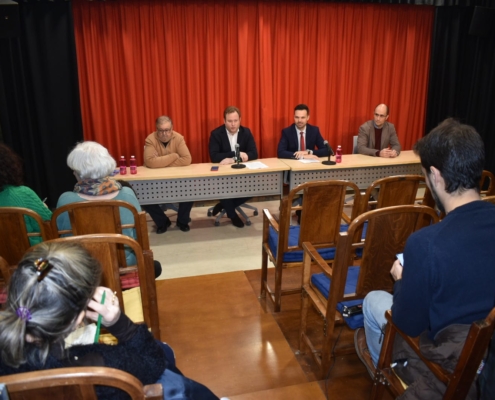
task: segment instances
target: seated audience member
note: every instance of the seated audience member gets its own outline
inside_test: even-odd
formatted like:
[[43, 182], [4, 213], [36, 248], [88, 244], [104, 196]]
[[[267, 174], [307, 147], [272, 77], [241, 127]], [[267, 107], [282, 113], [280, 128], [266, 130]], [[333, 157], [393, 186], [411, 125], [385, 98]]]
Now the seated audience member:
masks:
[[[57, 204], [57, 208], [72, 203], [86, 201], [117, 200], [121, 200], [131, 204], [140, 212], [141, 207], [135, 194], [131, 188], [124, 187], [110, 176], [116, 168], [116, 162], [111, 156], [106, 148], [96, 142], [86, 141], [76, 145], [67, 158], [67, 164], [74, 173], [77, 181], [73, 191], [63, 193], [59, 198]], [[63, 213], [57, 219], [57, 225], [59, 230], [65, 230], [70, 229], [70, 221], [67, 213]], [[129, 210], [121, 209], [121, 218], [122, 224], [131, 224], [135, 222], [132, 214]], [[126, 249], [126, 257], [127, 265], [136, 265], [136, 260], [135, 256], [131, 249]], [[159, 262], [155, 260], [155, 276], [158, 277], [161, 273], [161, 266]], [[124, 229], [126, 235], [136, 239], [136, 234], [134, 229]]]
[[282, 135], [278, 145], [277, 154], [278, 158], [293, 159], [291, 158], [302, 159], [317, 159], [320, 157], [326, 157], [329, 153], [324, 144], [324, 140], [318, 127], [307, 123], [310, 117], [308, 105], [300, 104], [294, 108], [294, 123], [290, 126], [282, 130]]
[[[107, 288], [99, 286], [101, 274], [101, 266], [86, 250], [76, 244], [58, 243], [41, 243], [24, 256], [11, 278], [6, 309], [0, 312], [0, 376], [33, 371], [67, 367], [90, 366], [101, 366], [119, 369], [136, 377], [144, 385], [159, 383], [163, 386], [165, 399], [219, 399], [208, 388], [183, 376], [176, 366], [173, 350], [169, 346], [154, 339], [145, 324], [135, 324], [120, 310], [118, 298]], [[96, 322], [100, 314], [103, 326], [119, 340], [117, 345], [96, 344], [74, 345], [66, 349], [63, 340], [81, 324], [85, 317]], [[96, 386], [98, 399], [128, 399], [127, 395], [119, 389]], [[102, 304], [103, 292], [106, 298]]]
[[[254, 138], [249, 128], [240, 125], [241, 119], [241, 115], [240, 111], [237, 107], [229, 106], [224, 110], [224, 124], [218, 127], [211, 132], [209, 143], [209, 150], [210, 158], [213, 163], [220, 163], [220, 165], [227, 165], [235, 163], [235, 145], [239, 144], [240, 157], [242, 162], [250, 160], [256, 160], [258, 156], [256, 145]], [[224, 209], [235, 227], [241, 228], [245, 225], [234, 209], [246, 202], [251, 198], [235, 198], [233, 199], [224, 199], [214, 206], [212, 214], [214, 216]]]
[[392, 158], [396, 157], [400, 154], [401, 148], [394, 125], [388, 122], [389, 114], [389, 110], [388, 106], [384, 104], [380, 104], [375, 108], [374, 115], [374, 120], [366, 121], [359, 129], [357, 145], [359, 154], [388, 158]]
[[[145, 140], [144, 157], [144, 163], [147, 168], [160, 168], [186, 166], [191, 164], [192, 158], [183, 136], [173, 130], [173, 124], [171, 118], [167, 116], [159, 116], [156, 121], [156, 131], [150, 134]], [[167, 228], [171, 226], [171, 221], [164, 213], [159, 204], [154, 204], [150, 205], [144, 205], [143, 209], [148, 212], [155, 223], [157, 228], [155, 233], [160, 234], [166, 232]], [[181, 202], [178, 207], [177, 226], [182, 231], [187, 233], [190, 229], [189, 225], [190, 213], [194, 202]]]
[[[27, 208], [34, 211], [41, 216], [42, 220], [51, 220], [52, 213], [33, 190], [23, 185], [23, 171], [21, 159], [6, 145], [0, 143], [0, 207], [20, 207]], [[25, 216], [25, 220], [28, 233], [38, 233], [40, 230], [37, 223], [31, 218]], [[29, 237], [30, 243], [32, 245], [42, 242], [41, 237]]]
[[[485, 159], [483, 141], [474, 128], [448, 118], [415, 144], [414, 151], [420, 157], [423, 173], [438, 208], [447, 215], [442, 221], [413, 233], [408, 239], [403, 254], [403, 266], [397, 259], [392, 266], [391, 275], [395, 281], [393, 295], [382, 291], [369, 292], [363, 303], [364, 329], [356, 330], [355, 343], [358, 355], [365, 364], [370, 374], [374, 375], [380, 353], [385, 320], [385, 311], [391, 309], [393, 320], [397, 327], [411, 337], [421, 336], [422, 343], [431, 343], [430, 356], [445, 367], [456, 362], [470, 326], [474, 321], [486, 318], [495, 303], [495, 266], [495, 248], [492, 244], [495, 233], [495, 206], [480, 200], [479, 185]], [[408, 359], [409, 363], [399, 363], [395, 370], [409, 386], [403, 398], [441, 398], [445, 388], [418, 358], [413, 361], [410, 349], [399, 339], [394, 348], [393, 360]], [[442, 349], [455, 349], [447, 359]], [[475, 395], [473, 386], [471, 396]]]

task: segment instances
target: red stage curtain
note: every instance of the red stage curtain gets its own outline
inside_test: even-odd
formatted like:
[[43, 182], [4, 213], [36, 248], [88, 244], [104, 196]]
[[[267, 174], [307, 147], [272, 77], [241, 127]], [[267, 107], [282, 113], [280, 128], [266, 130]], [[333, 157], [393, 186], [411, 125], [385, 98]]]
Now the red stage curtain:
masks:
[[140, 165], [145, 136], [154, 130], [155, 117], [164, 114], [171, 116], [176, 130], [184, 135], [195, 162], [209, 162], [208, 143], [210, 131], [223, 123], [223, 109], [230, 104], [238, 106], [242, 113], [241, 123], [253, 131], [261, 157], [275, 157], [281, 129], [293, 123], [293, 107], [299, 103], [306, 103], [311, 111], [310, 123], [317, 125], [334, 148], [341, 143], [346, 154], [352, 152], [352, 137], [362, 123], [371, 118], [375, 105], [384, 101], [390, 108], [390, 122], [395, 123], [403, 149], [409, 149], [424, 133], [430, 50], [434, 7], [424, 6], [264, 1], [188, 1], [128, 0], [100, 2], [83, 0], [74, 0], [73, 5], [84, 134], [85, 140], [96, 140], [108, 148], [114, 157], [136, 155]]

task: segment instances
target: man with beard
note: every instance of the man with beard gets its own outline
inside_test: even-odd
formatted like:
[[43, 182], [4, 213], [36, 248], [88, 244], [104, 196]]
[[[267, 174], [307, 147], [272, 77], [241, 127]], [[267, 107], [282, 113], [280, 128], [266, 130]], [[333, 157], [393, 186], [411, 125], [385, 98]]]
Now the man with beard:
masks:
[[[391, 309], [393, 320], [397, 327], [411, 337], [421, 337], [435, 342], [457, 324], [465, 324], [467, 330], [472, 322], [486, 317], [495, 304], [495, 292], [492, 285], [495, 280], [495, 248], [492, 243], [495, 232], [495, 206], [480, 200], [479, 186], [485, 158], [483, 141], [474, 128], [451, 119], [447, 119], [416, 143], [413, 150], [420, 158], [427, 185], [432, 193], [438, 208], [447, 215], [441, 222], [422, 229], [414, 233], [408, 238], [403, 255], [403, 266], [397, 259], [390, 270], [395, 281], [393, 295], [382, 291], [369, 292], [363, 303], [364, 327], [355, 332], [356, 352], [373, 377], [379, 357], [383, 333], [386, 322], [385, 311]], [[419, 391], [419, 378], [407, 381], [396, 367], [396, 371], [409, 385], [406, 398], [433, 398]], [[399, 360], [397, 347], [394, 347], [394, 360]], [[409, 359], [409, 373], [413, 363]], [[438, 356], [441, 361], [446, 356]], [[415, 365], [421, 367], [422, 361]], [[405, 367], [402, 372], [407, 373]]]
[[318, 127], [307, 123], [310, 117], [308, 105], [300, 104], [294, 108], [294, 124], [282, 130], [282, 135], [278, 145], [277, 153], [278, 158], [293, 159], [291, 158], [302, 159], [317, 159], [320, 157], [326, 157], [329, 153], [324, 144], [323, 138]]

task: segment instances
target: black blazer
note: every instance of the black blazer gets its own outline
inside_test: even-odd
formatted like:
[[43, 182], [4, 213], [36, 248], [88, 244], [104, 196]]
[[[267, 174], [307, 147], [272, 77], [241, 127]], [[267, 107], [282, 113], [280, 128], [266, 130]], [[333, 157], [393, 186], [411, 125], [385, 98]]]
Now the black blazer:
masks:
[[[292, 125], [282, 130], [282, 136], [279, 142], [277, 152], [278, 158], [284, 158], [289, 159], [293, 158], [293, 154], [299, 150], [298, 143], [297, 130], [295, 124]], [[306, 127], [305, 139], [306, 149], [313, 150], [315, 156], [322, 157], [328, 156], [329, 153], [324, 144], [324, 140], [321, 135], [318, 127], [307, 124]], [[317, 150], [314, 150], [316, 146]]]
[[[235, 156], [235, 152], [231, 150], [230, 143], [227, 136], [227, 131], [225, 125], [221, 125], [211, 132], [209, 143], [209, 150], [210, 158], [213, 163], [218, 163], [227, 158], [232, 158]], [[241, 126], [240, 125], [237, 140], [240, 152], [245, 152], [248, 156], [248, 160], [254, 160], [258, 158], [257, 148], [252, 134], [249, 128]]]

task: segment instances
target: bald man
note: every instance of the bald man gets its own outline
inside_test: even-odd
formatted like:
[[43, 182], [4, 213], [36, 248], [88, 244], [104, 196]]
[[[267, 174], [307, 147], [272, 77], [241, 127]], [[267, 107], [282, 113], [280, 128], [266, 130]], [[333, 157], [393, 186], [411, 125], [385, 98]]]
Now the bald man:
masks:
[[359, 130], [357, 148], [358, 146], [358, 153], [377, 157], [392, 158], [396, 157], [400, 154], [401, 148], [394, 125], [388, 122], [389, 114], [389, 107], [385, 104], [379, 104], [374, 111], [374, 119], [366, 122], [360, 126]]

